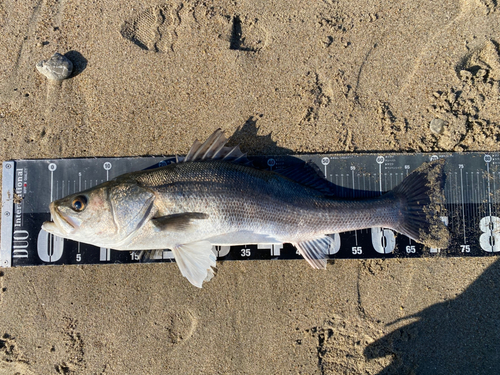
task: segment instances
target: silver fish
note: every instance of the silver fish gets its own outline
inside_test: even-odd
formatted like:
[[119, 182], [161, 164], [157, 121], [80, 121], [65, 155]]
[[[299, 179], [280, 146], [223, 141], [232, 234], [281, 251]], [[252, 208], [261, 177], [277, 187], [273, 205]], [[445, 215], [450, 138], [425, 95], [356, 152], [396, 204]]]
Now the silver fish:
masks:
[[225, 147], [226, 139], [220, 128], [203, 144], [196, 141], [183, 161], [154, 169], [128, 173], [84, 191], [52, 202], [49, 206], [53, 221], [43, 223], [43, 229], [57, 236], [116, 250], [138, 250], [171, 249], [182, 274], [194, 285], [201, 288], [203, 283], [212, 277], [216, 261], [212, 245], [237, 245], [267, 243], [292, 243], [313, 268], [326, 269], [326, 253], [333, 241], [329, 234], [374, 227], [390, 228], [415, 240], [436, 247], [446, 247], [448, 234], [435, 209], [439, 204], [443, 178], [441, 161], [426, 164], [412, 173], [395, 189], [377, 198], [362, 200], [337, 199], [324, 193], [322, 187], [325, 180], [308, 172], [285, 171], [281, 174], [254, 168], [245, 164], [247, 160], [238, 147]]

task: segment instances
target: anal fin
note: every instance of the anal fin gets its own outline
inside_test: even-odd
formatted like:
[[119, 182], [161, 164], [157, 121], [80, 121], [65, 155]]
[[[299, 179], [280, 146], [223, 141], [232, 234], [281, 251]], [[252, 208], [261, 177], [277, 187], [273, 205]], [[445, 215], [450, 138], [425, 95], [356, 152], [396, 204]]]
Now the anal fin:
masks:
[[188, 279], [192, 284], [199, 288], [201, 288], [204, 281], [210, 280], [214, 274], [212, 267], [216, 267], [216, 257], [212, 250], [212, 244], [207, 241], [199, 241], [180, 245], [171, 248], [182, 275]]
[[333, 244], [333, 238], [326, 236], [318, 238], [297, 243], [293, 243], [300, 253], [311, 266], [316, 269], [326, 269], [327, 262], [326, 255], [329, 249]]

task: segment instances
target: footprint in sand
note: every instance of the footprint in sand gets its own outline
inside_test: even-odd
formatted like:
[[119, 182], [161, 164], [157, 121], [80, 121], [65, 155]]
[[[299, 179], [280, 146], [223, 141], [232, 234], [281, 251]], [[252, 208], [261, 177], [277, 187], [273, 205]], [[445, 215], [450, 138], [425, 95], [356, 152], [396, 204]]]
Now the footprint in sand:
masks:
[[123, 23], [120, 33], [124, 38], [129, 40], [141, 48], [145, 50], [157, 52], [165, 52], [171, 49], [174, 43], [176, 35], [175, 28], [179, 22], [178, 12], [182, 6], [182, 4], [179, 9], [175, 9], [168, 4], [163, 4], [151, 7], [142, 12], [135, 15]]
[[85, 359], [84, 342], [81, 334], [77, 328], [78, 322], [77, 320], [69, 317], [64, 317], [64, 327], [62, 331], [64, 335], [63, 341], [67, 356], [67, 359], [55, 365], [56, 372], [60, 374], [80, 373], [86, 368], [85, 363]]
[[182, 309], [178, 311], [172, 311], [166, 314], [162, 320], [151, 322], [153, 335], [159, 340], [167, 343], [167, 345], [173, 347], [181, 344], [190, 338], [196, 329], [197, 323], [196, 317], [187, 309]]
[[0, 338], [0, 374], [14, 374], [31, 375], [35, 374], [29, 369], [29, 362], [27, 358], [23, 355], [18, 346], [15, 340], [15, 338], [6, 333]]
[[[201, 4], [183, 11], [184, 16], [191, 15], [190, 21], [194, 23], [193, 28], [203, 28], [199, 33], [201, 37], [205, 31], [208, 37], [213, 36], [227, 42], [229, 49], [250, 52], [258, 52], [268, 44], [268, 33], [260, 24], [258, 19], [239, 15], [228, 15], [221, 9], [213, 10]], [[181, 22], [180, 12], [184, 7], [182, 3], [175, 7], [168, 4], [156, 5], [134, 15], [123, 23], [120, 32], [123, 37], [145, 50], [156, 52], [166, 52], [173, 49], [177, 38], [177, 29]]]
[[468, 71], [473, 74], [477, 73], [481, 69], [485, 70], [488, 74], [488, 77], [496, 81], [500, 80], [500, 44], [491, 39], [486, 41], [486, 43], [479, 48], [472, 51], [463, 58], [456, 67], [456, 71], [460, 79], [463, 74], [463, 70]]
[[232, 29], [230, 41], [230, 49], [235, 50], [254, 52], [258, 52], [259, 51], [268, 44], [268, 38], [266, 30], [261, 27], [257, 19], [252, 19], [249, 17], [241, 17], [237, 15], [232, 18]]

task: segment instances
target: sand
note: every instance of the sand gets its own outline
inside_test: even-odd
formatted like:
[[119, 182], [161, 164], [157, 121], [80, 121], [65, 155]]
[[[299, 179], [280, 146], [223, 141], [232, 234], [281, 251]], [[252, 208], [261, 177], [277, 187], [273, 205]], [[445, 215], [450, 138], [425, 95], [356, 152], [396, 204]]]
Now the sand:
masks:
[[[195, 138], [204, 139], [218, 127], [235, 136], [244, 150], [252, 154], [373, 151], [499, 151], [500, 124], [500, 12], [496, 1], [480, 0], [445, 1], [284, 1], [121, 1], [6, 1], [0, 2], [0, 159], [177, 154], [185, 154]], [[303, 261], [218, 262], [218, 275], [200, 291], [181, 276], [175, 264], [64, 266], [4, 269], [0, 277], [0, 373], [15, 374], [492, 374], [498, 367], [500, 265], [495, 257], [470, 259], [337, 260], [324, 271], [314, 271]], [[71, 59], [76, 69], [70, 80], [50, 83], [35, 67], [38, 61], [47, 59], [56, 51]], [[436, 117], [444, 121], [434, 134], [428, 125]]]

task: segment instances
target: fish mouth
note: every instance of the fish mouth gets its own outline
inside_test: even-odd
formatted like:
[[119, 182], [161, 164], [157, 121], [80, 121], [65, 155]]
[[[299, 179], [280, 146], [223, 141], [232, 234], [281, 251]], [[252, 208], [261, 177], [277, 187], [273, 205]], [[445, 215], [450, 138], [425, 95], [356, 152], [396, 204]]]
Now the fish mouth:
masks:
[[47, 221], [43, 223], [42, 228], [46, 231], [53, 234], [62, 236], [71, 233], [75, 231], [76, 227], [75, 223], [73, 222], [67, 217], [55, 206], [54, 202], [50, 202], [49, 208], [53, 221]]

